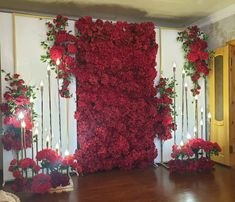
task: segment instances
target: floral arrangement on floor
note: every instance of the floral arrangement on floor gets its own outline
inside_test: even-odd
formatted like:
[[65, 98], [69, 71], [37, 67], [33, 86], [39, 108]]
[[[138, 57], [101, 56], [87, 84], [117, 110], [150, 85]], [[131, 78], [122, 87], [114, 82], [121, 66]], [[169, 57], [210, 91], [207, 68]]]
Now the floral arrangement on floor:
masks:
[[41, 55], [41, 61], [45, 62], [50, 65], [51, 68], [55, 70], [58, 78], [63, 80], [62, 86], [60, 90], [60, 96], [67, 98], [71, 97], [71, 93], [69, 91], [69, 84], [72, 82], [73, 74], [72, 75], [73, 70], [77, 68], [78, 64], [76, 60], [76, 56], [78, 52], [77, 49], [77, 41], [78, 41], [77, 37], [73, 35], [65, 29], [68, 27], [68, 18], [59, 15], [51, 22], [46, 22], [48, 28], [47, 37], [46, 41], [41, 42], [42, 47], [45, 49], [45, 55]]
[[208, 36], [203, 32], [196, 26], [192, 26], [183, 31], [178, 33], [178, 35], [177, 40], [181, 42], [182, 42], [182, 47], [184, 51], [185, 55], [185, 60], [184, 69], [187, 76], [190, 76], [193, 83], [193, 88], [191, 89], [193, 96], [194, 96], [200, 93], [201, 88], [199, 84], [199, 79], [203, 77], [205, 78], [208, 76], [209, 72], [209, 66], [210, 52], [208, 49], [208, 44], [207, 42]]
[[211, 155], [219, 155], [219, 152], [221, 152], [221, 148], [220, 147], [217, 143], [213, 143], [209, 141], [204, 140], [200, 138], [196, 138], [188, 141], [188, 143], [187, 143], [182, 146], [173, 145], [172, 149], [172, 153], [171, 156], [173, 159], [169, 161], [169, 168], [171, 173], [188, 173], [197, 172], [208, 171], [212, 169], [214, 165], [214, 163], [211, 159]]
[[175, 83], [174, 79], [170, 78], [160, 78], [158, 85], [156, 87], [158, 94], [157, 99], [156, 97], [157, 107], [157, 113], [162, 115], [158, 116], [158, 120], [155, 125], [157, 133], [157, 135], [160, 140], [164, 140], [164, 141], [172, 138], [171, 132], [175, 130], [176, 130], [176, 123], [174, 123], [173, 117], [177, 115], [177, 114], [174, 110], [174, 105], [173, 100], [176, 96], [176, 92], [173, 91]]
[[[26, 142], [25, 147], [27, 148], [31, 147], [32, 141], [32, 132], [33, 122], [36, 116], [36, 114], [33, 109], [33, 103], [35, 98], [34, 86], [27, 85], [23, 79], [21, 79], [19, 74], [15, 74], [11, 75], [8, 72], [5, 76], [5, 81], [9, 82], [9, 86], [6, 86], [7, 90], [4, 94], [4, 100], [0, 107], [2, 112], [4, 125], [4, 134], [1, 139], [2, 143], [4, 147], [7, 151], [12, 150], [18, 151], [22, 149], [21, 142], [20, 130], [22, 121], [26, 122], [25, 123], [25, 127], [26, 131], [25, 130]], [[23, 117], [19, 117], [21, 113]], [[1, 72], [5, 73], [4, 71]]]
[[55, 151], [51, 149], [45, 149], [38, 152], [36, 156], [36, 161], [30, 158], [27, 158], [19, 160], [13, 159], [10, 164], [9, 169], [15, 179], [15, 180], [12, 186], [12, 189], [17, 192], [23, 192], [43, 193], [49, 192], [51, 188], [64, 187], [70, 184], [69, 171], [75, 171], [79, 173], [82, 172], [81, 168], [75, 159], [74, 155], [70, 155], [63, 157]]

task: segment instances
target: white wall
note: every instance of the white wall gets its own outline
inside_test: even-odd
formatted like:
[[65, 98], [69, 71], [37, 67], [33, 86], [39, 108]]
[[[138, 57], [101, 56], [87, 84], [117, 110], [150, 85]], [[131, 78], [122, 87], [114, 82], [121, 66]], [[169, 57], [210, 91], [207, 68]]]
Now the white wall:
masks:
[[[176, 71], [176, 81], [178, 85], [176, 87], [176, 91], [177, 95], [176, 100], [176, 110], [178, 115], [176, 119], [177, 126], [176, 137], [176, 143], [180, 145], [182, 130], [182, 115], [181, 117], [182, 111], [182, 70], [184, 63], [184, 54], [181, 47], [181, 43], [176, 41], [176, 37], [181, 30], [180, 29], [166, 28], [162, 27], [160, 30], [161, 34], [160, 47], [160, 52], [162, 76], [166, 78], [173, 77], [173, 62], [175, 62], [177, 66]], [[188, 85], [188, 95], [187, 93], [188, 101], [189, 127], [189, 133], [193, 136], [193, 131], [195, 124], [195, 106], [193, 97], [190, 91], [192, 84], [190, 77], [186, 77], [185, 81]], [[163, 161], [167, 161], [170, 160], [170, 155], [172, 150], [172, 146], [174, 142], [174, 138], [171, 139], [164, 142], [163, 151]], [[204, 81], [201, 79], [200, 84], [202, 89], [200, 94], [198, 103], [199, 117], [199, 123], [200, 121], [200, 109], [202, 106], [205, 110], [204, 95]], [[188, 141], [187, 140], [186, 115], [186, 106], [184, 103], [184, 142]], [[159, 163], [161, 154], [160, 149], [160, 145], [159, 140], [157, 146], [159, 154], [157, 160]], [[199, 127], [199, 137], [201, 137], [200, 126]], [[205, 119], [205, 114], [204, 117]], [[205, 137], [205, 132], [204, 135]], [[172, 136], [173, 138], [173, 133]]]
[[[44, 121], [45, 128], [49, 128], [48, 101], [47, 90], [46, 65], [40, 61], [40, 56], [43, 52], [40, 46], [40, 42], [44, 40], [46, 31], [45, 23], [47, 19], [40, 19], [37, 17], [18, 15], [14, 16], [15, 22], [15, 46], [13, 45], [13, 18], [12, 14], [0, 13], [0, 25], [2, 29], [0, 34], [1, 52], [2, 66], [5, 71], [13, 73], [14, 69], [14, 60], [13, 51], [15, 47], [16, 59], [15, 61], [17, 72], [21, 74], [26, 81], [32, 84], [39, 85], [40, 81], [43, 80], [45, 87], [45, 96], [44, 105], [45, 123]], [[176, 79], [178, 84], [177, 89], [177, 104], [176, 108], [179, 115], [177, 118], [178, 129], [176, 133], [177, 135], [177, 142], [179, 145], [181, 134], [181, 76], [183, 64], [183, 54], [180, 43], [176, 42], [176, 40], [178, 29], [161, 28], [157, 27], [156, 30], [156, 40], [159, 45], [158, 53], [156, 58], [157, 64], [156, 68], [158, 72], [158, 78], [160, 75], [160, 66], [163, 72], [163, 76], [170, 77], [173, 75], [172, 68], [172, 63], [176, 62], [177, 66], [176, 75]], [[76, 108], [75, 102], [76, 98], [74, 92], [74, 97], [69, 100], [69, 107], [67, 110], [65, 99], [62, 99], [62, 110], [63, 150], [65, 149], [66, 135], [67, 128], [66, 123], [67, 123], [66, 118], [68, 116], [70, 140], [70, 152], [73, 153], [77, 145], [76, 137], [76, 122], [74, 119], [74, 112]], [[57, 96], [55, 76], [53, 73], [52, 87], [53, 109], [52, 108], [53, 124], [53, 129], [55, 137], [54, 143], [58, 142], [58, 123]], [[12, 158], [12, 153], [4, 151], [3, 158], [4, 180], [6, 181], [11, 179], [11, 175], [8, 171], [8, 167], [9, 163]], [[194, 124], [194, 106], [190, 92], [188, 93], [189, 103], [189, 130], [192, 135]], [[173, 139], [164, 143], [164, 160], [169, 160], [173, 141]], [[158, 140], [155, 140], [159, 155], [155, 161], [160, 162], [160, 144]], [[35, 109], [40, 116], [40, 102], [39, 98], [36, 102]], [[200, 96], [199, 107], [204, 106], [204, 95], [203, 92]], [[74, 22], [69, 20], [69, 29], [74, 31]], [[191, 81], [187, 78], [187, 82], [190, 88]], [[72, 86], [73, 91], [75, 92], [75, 82]], [[39, 92], [37, 92], [38, 98], [39, 96]], [[38, 120], [40, 126], [40, 118]], [[156, 78], [155, 84], [158, 79]], [[5, 86], [3, 79], [2, 81]]]

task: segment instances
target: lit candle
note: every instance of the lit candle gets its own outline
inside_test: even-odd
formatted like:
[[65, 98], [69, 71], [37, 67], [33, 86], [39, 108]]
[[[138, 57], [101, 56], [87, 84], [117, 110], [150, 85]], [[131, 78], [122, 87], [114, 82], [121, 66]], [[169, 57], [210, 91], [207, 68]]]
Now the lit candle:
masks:
[[67, 156], [69, 155], [69, 152], [66, 148], [64, 155]]
[[195, 98], [195, 125], [196, 129], [195, 133], [195, 137], [198, 138], [198, 95], [196, 95]]
[[40, 83], [41, 97], [41, 150], [43, 150], [44, 136], [44, 121], [43, 110], [44, 112], [43, 107], [43, 95], [44, 85], [42, 81]]
[[21, 122], [22, 132], [23, 139], [22, 137], [23, 141], [24, 154], [24, 158], [26, 158], [26, 143], [25, 130], [26, 124], [24, 120]]
[[[64, 154], [66, 158], [69, 154], [69, 151], [66, 149]], [[67, 175], [69, 175], [69, 167], [67, 165]]]
[[55, 147], [57, 154], [59, 154], [59, 144], [57, 142]]
[[181, 148], [184, 144], [183, 140], [181, 140], [180, 144]]
[[60, 61], [59, 58], [57, 58], [56, 63], [57, 66], [60, 65]]
[[187, 134], [187, 139], [190, 140], [191, 138], [191, 136], [189, 132]]
[[[175, 84], [176, 78], [176, 64], [174, 61], [173, 66], [173, 75], [174, 83], [174, 87], [173, 88], [175, 94], [176, 92], [176, 88]], [[173, 119], [174, 117], [174, 124], [176, 124], [176, 99], [174, 95], [174, 103], [173, 108], [174, 112], [173, 117], [174, 115]], [[174, 130], [174, 144], [176, 144], [176, 130]]]

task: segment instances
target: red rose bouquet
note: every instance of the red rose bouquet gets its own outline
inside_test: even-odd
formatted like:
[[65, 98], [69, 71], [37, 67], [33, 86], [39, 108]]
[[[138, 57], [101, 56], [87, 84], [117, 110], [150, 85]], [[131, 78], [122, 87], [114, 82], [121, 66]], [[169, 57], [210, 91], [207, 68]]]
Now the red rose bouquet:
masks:
[[158, 138], [162, 140], [172, 139], [171, 132], [176, 129], [176, 123], [174, 123], [173, 116], [178, 114], [174, 111], [174, 105], [173, 100], [176, 95], [176, 94], [173, 90], [175, 81], [171, 78], [160, 78], [158, 85], [156, 87], [158, 94], [157, 98], [156, 99], [157, 112], [160, 116], [159, 115], [157, 121], [155, 124], [155, 129], [157, 133]]
[[5, 150], [12, 150], [17, 150], [15, 151], [21, 150], [20, 137], [20, 130], [22, 121], [24, 121], [26, 126], [25, 128], [26, 130], [25, 135], [26, 133], [26, 148], [31, 147], [32, 139], [32, 135], [31, 130], [33, 126], [33, 122], [36, 115], [33, 109], [33, 100], [35, 99], [34, 86], [27, 85], [23, 79], [21, 79], [19, 74], [15, 74], [11, 76], [8, 72], [5, 77], [5, 81], [9, 82], [9, 86], [7, 86], [7, 90], [4, 94], [4, 102], [0, 105], [3, 116], [3, 120], [5, 127], [4, 134], [2, 138], [2, 142]]
[[77, 47], [77, 38], [68, 31], [66, 31], [68, 24], [68, 18], [59, 15], [51, 22], [47, 22], [47, 27], [48, 25], [47, 40], [40, 43], [45, 50], [46, 54], [41, 56], [42, 61], [47, 63], [54, 69], [56, 73], [58, 78], [63, 80], [62, 86], [60, 90], [60, 95], [67, 98], [71, 96], [68, 88], [73, 76], [72, 73], [78, 64], [76, 61], [76, 56], [78, 52]]
[[183, 31], [178, 33], [178, 35], [177, 40], [183, 43], [182, 47], [185, 53], [185, 59], [186, 61], [184, 65], [184, 69], [186, 73], [186, 75], [190, 76], [193, 83], [193, 89], [191, 89], [193, 96], [194, 96], [200, 93], [201, 88], [198, 82], [201, 77], [207, 78], [206, 77], [208, 76], [209, 72], [209, 67], [210, 51], [208, 50], [208, 46], [207, 42], [208, 36], [204, 33], [196, 26], [192, 26]]
[[173, 145], [172, 150], [171, 156], [173, 159], [169, 161], [170, 172], [173, 173], [177, 173], [196, 172], [207, 171], [212, 169], [214, 165], [213, 161], [210, 159], [211, 155], [218, 155], [221, 150], [220, 146], [216, 143], [213, 143], [209, 141], [206, 141], [200, 138], [197, 138], [189, 140], [189, 142], [180, 147], [176, 146], [178, 145]]

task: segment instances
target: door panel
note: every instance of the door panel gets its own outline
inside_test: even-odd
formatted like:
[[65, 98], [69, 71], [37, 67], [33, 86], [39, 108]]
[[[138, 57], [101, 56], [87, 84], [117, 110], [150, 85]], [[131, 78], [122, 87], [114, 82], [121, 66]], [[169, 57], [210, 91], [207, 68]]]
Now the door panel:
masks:
[[228, 64], [229, 58], [229, 46], [224, 47], [216, 49], [215, 54], [213, 60], [211, 64], [211, 70], [209, 78], [210, 86], [209, 84], [210, 109], [212, 117], [211, 122], [211, 132], [210, 139], [212, 142], [216, 142], [221, 146], [222, 150], [219, 156], [213, 157], [213, 160], [221, 164], [230, 165], [229, 146], [229, 62]]

